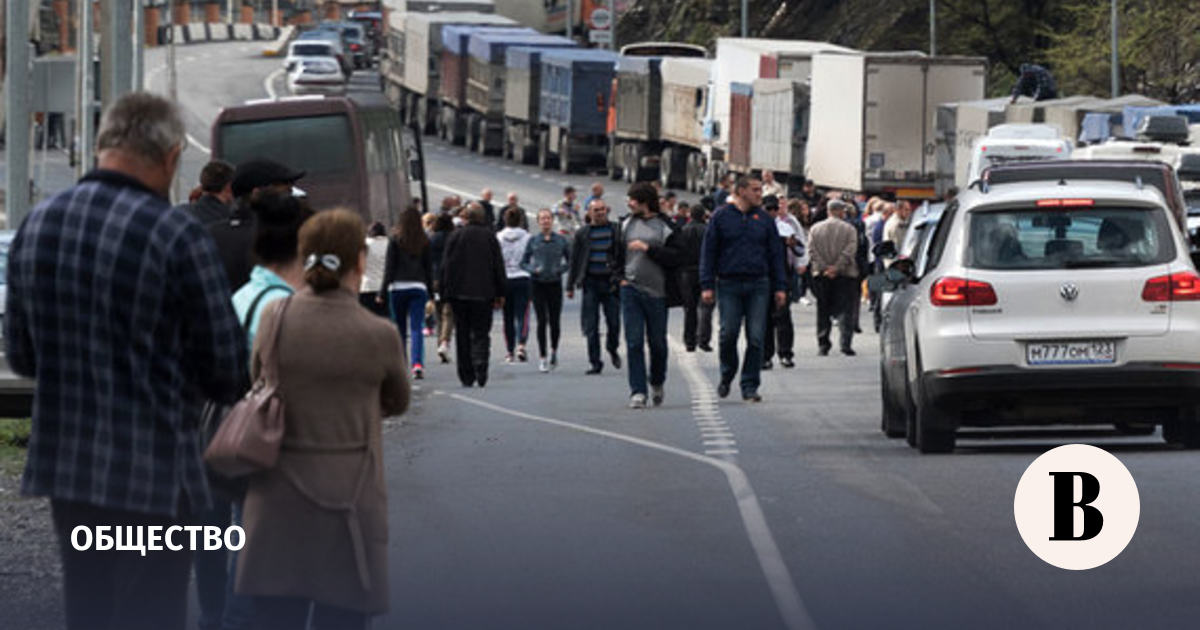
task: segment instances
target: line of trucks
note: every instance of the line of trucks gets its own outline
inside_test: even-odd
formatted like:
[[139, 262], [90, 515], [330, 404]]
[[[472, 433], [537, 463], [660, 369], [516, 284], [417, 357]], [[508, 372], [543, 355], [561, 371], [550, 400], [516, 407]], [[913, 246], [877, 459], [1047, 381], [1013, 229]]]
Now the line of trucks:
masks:
[[1005, 123], [1053, 123], [1072, 145], [1088, 114], [1123, 111], [1126, 106], [1162, 106], [1155, 100], [1132, 96], [1108, 102], [1084, 96], [1065, 102], [1008, 103], [1008, 99], [986, 99], [987, 61], [980, 57], [931, 56], [915, 51], [891, 52], [859, 51], [825, 42], [743, 38], [717, 38], [714, 53], [693, 45], [651, 42], [624, 46], [619, 53], [580, 46], [566, 37], [538, 32], [496, 12], [488, 0], [443, 1], [430, 11], [410, 2], [408, 10], [389, 12], [388, 43], [381, 60], [381, 86], [406, 122], [468, 149], [567, 172], [603, 169], [614, 179], [629, 181], [658, 179], [664, 187], [705, 193], [728, 174], [770, 171], [790, 188], [809, 178], [822, 187], [916, 199], [941, 197], [951, 186], [966, 186], [973, 145], [993, 127]]

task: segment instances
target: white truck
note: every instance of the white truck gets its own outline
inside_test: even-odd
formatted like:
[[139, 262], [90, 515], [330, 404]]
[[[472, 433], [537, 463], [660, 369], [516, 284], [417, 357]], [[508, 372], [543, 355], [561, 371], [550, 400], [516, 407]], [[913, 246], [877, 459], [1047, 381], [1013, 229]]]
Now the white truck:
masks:
[[894, 53], [818, 53], [812, 57], [812, 95], [805, 172], [818, 186], [868, 193], [890, 193], [908, 199], [935, 198], [936, 153], [935, 110], [942, 103], [983, 99], [987, 74], [987, 59], [972, 57], [933, 57], [913, 52]]
[[420, 121], [426, 133], [432, 133], [437, 108], [440, 55], [442, 50], [441, 27], [446, 24], [517, 25], [512, 19], [494, 13], [453, 10], [434, 13], [392, 12], [389, 17], [388, 47], [381, 59], [381, 80], [385, 94], [400, 111], [406, 123], [416, 120]]
[[1004, 123], [1005, 106], [1011, 101], [1009, 97], [973, 101], [945, 103], [938, 106], [935, 113], [935, 152], [936, 164], [935, 193], [942, 197], [953, 187], [961, 188], [962, 182], [966, 181], [972, 148], [976, 139], [985, 136], [991, 127]]
[[728, 170], [727, 164], [730, 146], [732, 83], [750, 83], [759, 78], [779, 78], [806, 81], [811, 73], [813, 55], [828, 52], [855, 53], [853, 49], [822, 41], [768, 39], [755, 38], [718, 38], [712, 67], [710, 96], [704, 122], [703, 182], [706, 187], [712, 187]]

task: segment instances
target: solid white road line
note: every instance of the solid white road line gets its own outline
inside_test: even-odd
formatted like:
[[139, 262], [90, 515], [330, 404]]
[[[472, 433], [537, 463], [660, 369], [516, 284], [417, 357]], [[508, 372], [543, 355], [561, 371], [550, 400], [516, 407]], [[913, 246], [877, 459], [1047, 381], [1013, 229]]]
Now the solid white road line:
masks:
[[432, 188], [437, 188], [455, 195], [457, 195], [463, 198], [464, 202], [475, 197], [474, 194], [463, 190], [435, 182], [427, 181], [425, 186]]
[[189, 144], [190, 144], [198, 150], [206, 155], [211, 155], [211, 149], [203, 144], [193, 136], [191, 134], [187, 134], [186, 137]]
[[278, 68], [267, 76], [264, 80], [263, 86], [269, 98], [273, 100], [279, 99], [274, 87], [274, 82], [276, 78], [284, 75], [284, 68]]
[[713, 467], [724, 473], [736, 503], [749, 540], [785, 625], [790, 630], [815, 629], [815, 624], [797, 592], [795, 584], [767, 523], [759, 501], [744, 471], [732, 462], [691, 452], [671, 446], [632, 436], [514, 410], [464, 395], [435, 390], [433, 394], [447, 396], [458, 401], [495, 412], [634, 445], [687, 459]]

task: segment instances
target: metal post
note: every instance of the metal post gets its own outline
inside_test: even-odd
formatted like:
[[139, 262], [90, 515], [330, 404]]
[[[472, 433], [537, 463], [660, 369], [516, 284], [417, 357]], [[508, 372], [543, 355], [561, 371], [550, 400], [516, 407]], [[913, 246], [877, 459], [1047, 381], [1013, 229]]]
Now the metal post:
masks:
[[[168, 14], [165, 22], [169, 25], [168, 32], [167, 64], [168, 84], [168, 96], [174, 102], [178, 103], [177, 82], [176, 51], [175, 35], [177, 30], [174, 24], [174, 5], [177, 0], [167, 0]], [[182, 198], [181, 194], [179, 169], [177, 167], [172, 182], [172, 200], [178, 200]]]
[[936, 39], [936, 0], [930, 0], [929, 7], [930, 39], [930, 56], [936, 56], [937, 52]]
[[1112, 0], [1111, 5], [1111, 90], [1113, 98], [1117, 98], [1120, 93], [1120, 78], [1118, 44], [1118, 19], [1117, 0]]
[[227, 0], [226, 4], [227, 20], [228, 24], [234, 24], [234, 0]]
[[132, 88], [133, 53], [131, 28], [132, 18], [132, 1], [114, 1], [102, 4], [105, 26], [101, 42], [102, 103], [105, 108]]
[[16, 229], [30, 210], [30, 171], [31, 117], [29, 97], [30, 89], [30, 42], [29, 32], [30, 2], [7, 2], [6, 31], [5, 97], [6, 129], [5, 156], [6, 162], [6, 226], [10, 229]]
[[608, 0], [608, 6], [610, 18], [610, 31], [609, 50], [616, 50], [617, 20], [615, 0]]
[[748, 26], [748, 0], [741, 0], [741, 38], [747, 38], [749, 33]]
[[271, 26], [282, 26], [279, 24], [278, 11], [278, 0], [272, 0], [271, 11]]
[[573, 39], [573, 28], [574, 6], [573, 0], [567, 0], [566, 7], [566, 27], [565, 32], [568, 39]]
[[132, 25], [133, 35], [132, 42], [133, 48], [131, 78], [131, 88], [135, 91], [143, 90], [144, 83], [144, 52], [145, 42], [144, 13], [145, 9], [144, 0], [132, 0], [134, 4]]
[[81, 177], [92, 168], [94, 147], [94, 122], [95, 82], [93, 61], [95, 54], [93, 47], [94, 42], [93, 7], [92, 0], [78, 0], [80, 11], [77, 38], [77, 98], [78, 162], [76, 166], [76, 174]]

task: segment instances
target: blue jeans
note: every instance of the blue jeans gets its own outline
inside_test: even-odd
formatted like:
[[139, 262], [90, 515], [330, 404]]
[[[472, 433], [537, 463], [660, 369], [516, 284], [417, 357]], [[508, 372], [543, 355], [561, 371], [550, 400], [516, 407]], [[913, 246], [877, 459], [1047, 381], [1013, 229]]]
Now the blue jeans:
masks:
[[532, 281], [529, 277], [507, 279], [507, 288], [503, 310], [504, 320], [504, 331], [507, 353], [512, 354], [516, 345], [524, 345], [528, 337], [528, 321], [529, 307], [532, 291]]
[[737, 342], [744, 320], [747, 342], [745, 356], [742, 364], [740, 385], [743, 396], [756, 393], [760, 384], [760, 373], [763, 362], [763, 351], [770, 296], [770, 287], [767, 277], [747, 279], [718, 279], [716, 291], [718, 303], [720, 327], [719, 340], [720, 376], [722, 383], [731, 383], [738, 370], [738, 359]]
[[648, 394], [645, 353], [645, 344], [650, 346], [649, 385], [660, 386], [665, 383], [668, 357], [667, 339], [668, 311], [665, 298], [650, 296], [632, 286], [621, 286], [620, 292], [625, 322], [625, 335], [628, 358], [628, 377], [631, 394]]
[[602, 365], [600, 344], [600, 314], [602, 310], [607, 329], [605, 347], [610, 353], [618, 350], [621, 325], [620, 320], [620, 295], [613, 289], [610, 279], [606, 276], [589, 275], [584, 278], [582, 285], [581, 327], [587, 343], [588, 360], [591, 366], [598, 367]]
[[[425, 306], [428, 299], [428, 295], [424, 288], [389, 290], [389, 297], [392, 318], [399, 330], [402, 340], [411, 340], [410, 360], [413, 366], [423, 365], [423, 348], [424, 344], [423, 333]], [[411, 335], [407, 333], [411, 327]]]

